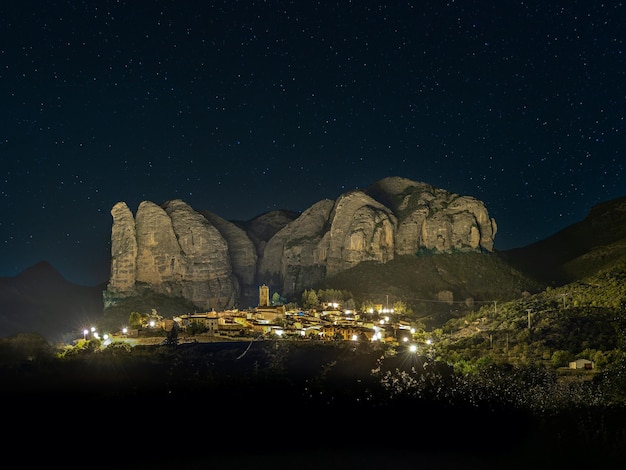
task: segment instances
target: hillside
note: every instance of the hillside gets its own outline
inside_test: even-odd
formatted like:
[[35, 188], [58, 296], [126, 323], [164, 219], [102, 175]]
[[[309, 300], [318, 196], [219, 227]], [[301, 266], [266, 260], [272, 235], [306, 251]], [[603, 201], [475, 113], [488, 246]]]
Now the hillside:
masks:
[[585, 220], [566, 229], [541, 242], [504, 254], [502, 258], [533, 276], [550, 284], [546, 289], [521, 298], [498, 304], [497, 309], [484, 306], [465, 317], [448, 321], [441, 329], [450, 336], [440, 345], [448, 362], [468, 365], [480, 363], [543, 363], [552, 367], [566, 367], [569, 361], [582, 357], [593, 361], [600, 368], [610, 365], [619, 357], [626, 339], [626, 319], [624, 313], [626, 306], [626, 198], [619, 198], [593, 208]]
[[452, 254], [424, 254], [420, 256], [406, 256], [398, 257], [386, 264], [372, 263], [362, 263], [356, 267], [327, 279], [317, 286], [322, 289], [337, 289], [352, 292], [358, 305], [367, 300], [378, 303], [402, 301], [410, 308], [416, 318], [424, 322], [426, 326], [435, 327], [441, 326], [446, 320], [469, 313], [484, 303], [500, 302], [519, 298], [528, 293], [537, 293], [545, 286], [508, 265], [498, 254], [474, 253], [454, 253]]
[[609, 266], [618, 259], [624, 257], [626, 240], [626, 196], [594, 206], [585, 219], [566, 228], [545, 239], [525, 247], [501, 252], [505, 260], [522, 271], [549, 285], [562, 285], [592, 274], [600, 268]]
[[0, 338], [21, 333], [39, 333], [52, 342], [60, 342], [77, 337], [84, 328], [101, 321], [103, 309], [102, 294], [105, 286], [81, 286], [73, 284], [64, 279], [49, 263], [43, 261], [27, 269], [18, 276], [0, 278]]

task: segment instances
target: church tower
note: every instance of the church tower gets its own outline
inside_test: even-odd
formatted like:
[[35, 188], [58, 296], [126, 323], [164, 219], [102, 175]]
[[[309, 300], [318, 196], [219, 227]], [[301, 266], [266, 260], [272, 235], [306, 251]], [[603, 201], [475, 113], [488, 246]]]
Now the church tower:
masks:
[[259, 287], [259, 307], [267, 307], [270, 305], [269, 298], [269, 289], [265, 284]]

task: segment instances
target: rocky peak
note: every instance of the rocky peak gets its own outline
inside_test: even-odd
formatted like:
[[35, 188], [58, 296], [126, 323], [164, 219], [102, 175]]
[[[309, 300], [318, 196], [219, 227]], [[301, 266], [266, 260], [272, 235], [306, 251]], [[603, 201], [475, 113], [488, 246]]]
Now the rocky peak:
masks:
[[159, 206], [149, 201], [141, 201], [134, 220], [125, 203], [118, 203], [113, 207], [112, 250], [112, 268], [108, 291], [123, 297], [137, 294], [139, 289], [148, 289], [168, 296], [185, 298], [202, 308], [225, 308], [233, 305], [238, 295], [238, 285], [233, 274], [227, 243], [218, 230], [204, 217], [181, 200], [172, 200]]
[[470, 196], [461, 196], [425, 183], [398, 177], [380, 179], [365, 189], [348, 191], [335, 200], [323, 199], [300, 214], [289, 211], [271, 211], [246, 222], [229, 222], [209, 211], [196, 211], [179, 199], [166, 202], [161, 207], [147, 200], [140, 204], [135, 218], [123, 201], [112, 207], [112, 267], [108, 290], [115, 295], [133, 295], [140, 289], [149, 289], [171, 296], [181, 296], [202, 308], [220, 308], [237, 305], [242, 292], [255, 293], [262, 283], [287, 295], [307, 289], [326, 277], [351, 268], [364, 261], [386, 263], [399, 255], [413, 255], [422, 250], [438, 253], [457, 251], [492, 251], [497, 226], [482, 202]]

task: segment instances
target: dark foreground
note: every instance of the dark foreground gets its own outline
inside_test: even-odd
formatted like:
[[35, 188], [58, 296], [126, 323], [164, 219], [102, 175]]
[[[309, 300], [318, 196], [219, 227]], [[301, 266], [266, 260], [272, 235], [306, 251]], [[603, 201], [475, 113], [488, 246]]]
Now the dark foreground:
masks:
[[[272, 468], [322, 469], [417, 468], [448, 469], [465, 468], [622, 468], [626, 450], [626, 412], [620, 407], [587, 407], [538, 413], [497, 401], [460, 400], [445, 392], [410, 394], [400, 385], [401, 371], [423, 366], [400, 357], [381, 362], [381, 351], [370, 347], [337, 348], [320, 345], [289, 347], [275, 343], [219, 343], [170, 348], [134, 348], [131, 354], [92, 355], [44, 364], [26, 364], [2, 370], [4, 449], [30, 448], [20, 456], [24, 463], [39, 461], [76, 466], [137, 469]], [[385, 387], [380, 380], [385, 371], [391, 372]], [[394, 392], [394, 379], [402, 389], [402, 394]]]

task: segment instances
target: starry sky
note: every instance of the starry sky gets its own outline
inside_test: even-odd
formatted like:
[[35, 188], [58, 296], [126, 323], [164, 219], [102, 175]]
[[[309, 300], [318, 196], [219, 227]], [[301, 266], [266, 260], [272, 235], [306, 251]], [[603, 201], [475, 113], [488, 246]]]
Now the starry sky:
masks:
[[626, 77], [624, 45], [626, 8], [622, 2], [562, 1], [274, 1], [23, 1], [0, 5], [0, 276], [14, 276], [41, 260], [49, 261], [67, 280], [86, 286], [108, 281], [113, 204], [124, 200], [134, 213], [141, 201], [181, 199], [197, 210], [209, 210], [228, 220], [248, 220], [273, 209], [302, 211], [322, 199], [367, 186], [387, 176], [400, 176], [482, 200], [498, 225], [495, 250], [526, 246], [583, 219], [594, 205], [626, 194], [624, 169]]

